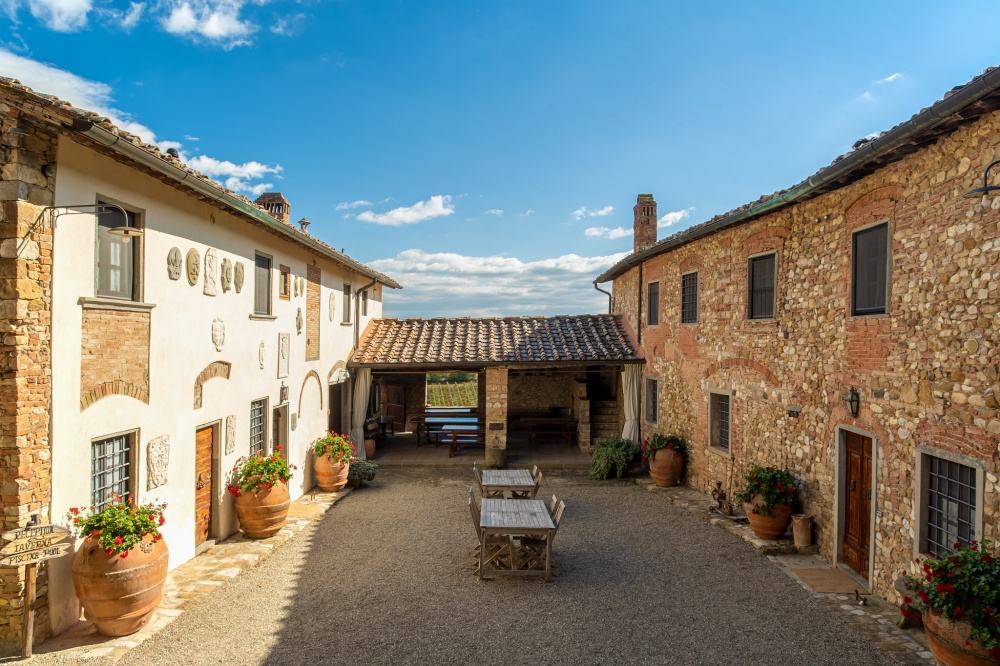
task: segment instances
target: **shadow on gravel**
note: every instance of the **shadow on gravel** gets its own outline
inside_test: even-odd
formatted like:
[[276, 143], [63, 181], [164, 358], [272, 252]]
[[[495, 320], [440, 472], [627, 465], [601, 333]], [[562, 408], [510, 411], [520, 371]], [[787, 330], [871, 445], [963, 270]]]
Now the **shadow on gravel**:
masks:
[[558, 494], [568, 508], [553, 549], [557, 578], [548, 584], [532, 579], [478, 581], [474, 574], [472, 552], [475, 539], [466, 501], [472, 471], [384, 468], [374, 484], [356, 491], [326, 514], [315, 530], [275, 647], [266, 660], [272, 664], [316, 664], [340, 662], [359, 664], [709, 664], [886, 664], [886, 658], [816, 603], [810, 595], [743, 542], [680, 511], [661, 498], [627, 482], [590, 482], [583, 473], [546, 471], [542, 495]]

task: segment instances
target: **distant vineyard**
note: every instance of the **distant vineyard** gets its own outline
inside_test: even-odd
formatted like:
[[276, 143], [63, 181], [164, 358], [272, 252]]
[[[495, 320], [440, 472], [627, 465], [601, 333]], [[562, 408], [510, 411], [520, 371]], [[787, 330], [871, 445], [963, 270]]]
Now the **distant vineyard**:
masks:
[[472, 382], [457, 384], [426, 384], [426, 402], [428, 406], [437, 407], [475, 407], [477, 403], [477, 382]]

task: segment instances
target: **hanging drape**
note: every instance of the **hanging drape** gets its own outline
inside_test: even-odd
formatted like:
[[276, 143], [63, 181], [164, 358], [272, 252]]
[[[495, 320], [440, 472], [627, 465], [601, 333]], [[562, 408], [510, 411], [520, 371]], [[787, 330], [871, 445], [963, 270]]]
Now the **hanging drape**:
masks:
[[361, 459], [365, 458], [364, 441], [364, 425], [371, 388], [371, 370], [367, 368], [358, 368], [354, 374], [355, 381], [353, 392], [351, 420], [351, 439], [356, 449], [356, 457]]
[[624, 367], [622, 378], [625, 422], [622, 434], [622, 438], [631, 440], [638, 444], [640, 435], [639, 426], [641, 373], [641, 364], [629, 364]]

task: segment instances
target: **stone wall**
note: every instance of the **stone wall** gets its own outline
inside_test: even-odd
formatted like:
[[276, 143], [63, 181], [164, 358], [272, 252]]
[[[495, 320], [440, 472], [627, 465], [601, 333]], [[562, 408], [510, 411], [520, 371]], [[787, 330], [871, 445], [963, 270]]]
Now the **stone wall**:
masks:
[[[872, 579], [876, 593], [894, 599], [892, 579], [915, 556], [917, 446], [954, 453], [985, 469], [984, 538], [1000, 539], [1000, 494], [998, 490], [1000, 362], [1000, 197], [987, 206], [962, 197], [992, 160], [1000, 158], [1000, 113], [992, 113], [907, 157], [838, 190], [701, 238], [644, 262], [614, 281], [614, 311], [629, 317], [647, 354], [646, 376], [659, 379], [658, 422], [642, 422], [642, 435], [678, 433], [691, 439], [693, 452], [686, 483], [707, 493], [718, 478], [730, 492], [738, 487], [744, 472], [753, 464], [787, 465], [804, 480], [805, 511], [813, 515], [822, 553], [833, 560], [838, 558], [836, 486], [840, 427], [853, 428], [875, 438], [876, 456], [874, 564]], [[891, 289], [887, 315], [852, 316], [850, 310], [852, 231], [887, 219], [890, 225]], [[772, 321], [747, 320], [747, 262], [751, 254], [777, 252], [776, 316]], [[729, 453], [708, 447], [709, 394], [712, 389], [731, 393], [731, 445]], [[699, 270], [699, 321], [680, 325], [681, 274]], [[660, 325], [644, 327], [644, 287], [651, 279], [660, 281]], [[859, 417], [851, 419], [842, 400], [852, 385], [861, 393]], [[802, 407], [798, 417], [789, 415], [788, 406]]]
[[506, 456], [508, 401], [509, 397], [508, 384], [508, 367], [488, 367], [485, 372], [485, 423], [486, 433], [485, 456], [484, 464], [488, 467], [501, 467], [505, 464]]
[[511, 372], [509, 381], [511, 388], [508, 406], [510, 412], [548, 412], [552, 409], [561, 409], [569, 413], [573, 407], [575, 383], [579, 379], [585, 379], [585, 372], [576, 373], [535, 371], [537, 372]]

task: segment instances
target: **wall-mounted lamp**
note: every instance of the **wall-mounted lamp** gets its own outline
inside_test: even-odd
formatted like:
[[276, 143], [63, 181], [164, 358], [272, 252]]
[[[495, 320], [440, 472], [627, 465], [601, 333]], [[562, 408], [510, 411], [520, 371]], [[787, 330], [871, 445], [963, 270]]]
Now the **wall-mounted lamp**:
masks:
[[966, 198], [977, 198], [982, 197], [984, 206], [989, 204], [988, 200], [995, 192], [1000, 191], [1000, 186], [990, 186], [988, 183], [988, 175], [990, 170], [995, 166], [1000, 164], [1000, 160], [996, 160], [989, 164], [984, 171], [983, 176], [983, 186], [965, 192], [963, 196]]
[[786, 410], [787, 416], [791, 418], [798, 418], [802, 410], [801, 406], [787, 405]]
[[17, 249], [18, 255], [26, 244], [30, 235], [42, 220], [46, 213], [51, 213], [52, 229], [56, 229], [58, 217], [65, 214], [82, 212], [79, 209], [91, 209], [98, 213], [103, 211], [112, 210], [120, 212], [126, 224], [108, 229], [108, 233], [121, 237], [123, 243], [129, 243], [132, 237], [140, 237], [144, 235], [143, 230], [135, 227], [128, 226], [128, 215], [124, 208], [115, 204], [82, 204], [78, 205], [49, 206], [42, 209], [35, 221], [21, 240]]
[[860, 401], [860, 396], [856, 388], [852, 386], [844, 399], [845, 403], [852, 418], [857, 418], [859, 413]]
[[279, 393], [279, 402], [283, 403], [288, 401], [288, 388], [282, 380]]

